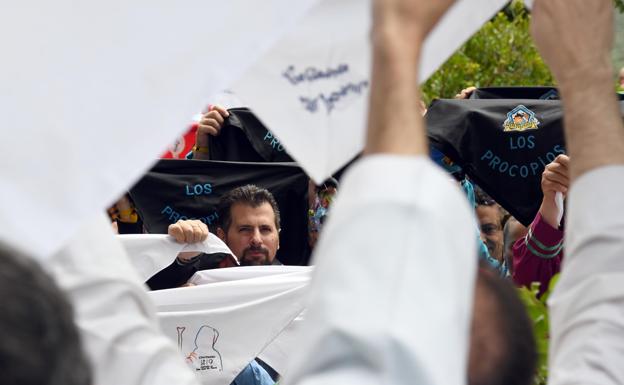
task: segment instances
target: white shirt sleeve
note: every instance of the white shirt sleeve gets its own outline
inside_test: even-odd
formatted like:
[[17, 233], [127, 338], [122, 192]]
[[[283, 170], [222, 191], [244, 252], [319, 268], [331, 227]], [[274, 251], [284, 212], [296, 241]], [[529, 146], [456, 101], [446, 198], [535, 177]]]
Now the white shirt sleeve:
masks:
[[102, 216], [80, 230], [69, 244], [47, 262], [46, 267], [69, 297], [74, 309], [76, 322], [81, 333], [82, 341], [94, 372], [94, 384], [155, 385], [189, 385], [198, 383], [194, 374], [186, 365], [173, 343], [161, 333], [157, 322], [155, 309], [149, 300], [142, 283], [129, 261], [121, 245], [113, 234], [106, 218]]
[[609, 166], [594, 170], [580, 177], [571, 188], [568, 200], [568, 212], [565, 245], [566, 254], [559, 282], [549, 301], [551, 322], [550, 363], [549, 383], [559, 385], [624, 384], [624, 364], [622, 360], [624, 352], [624, 197], [622, 193], [624, 185], [624, 166]]
[[477, 261], [473, 214], [465, 197], [448, 175], [424, 157], [378, 155], [366, 157], [356, 163], [345, 177], [314, 255], [316, 268], [311, 289], [307, 317], [304, 322], [300, 347], [285, 378], [285, 382], [309, 385], [354, 384], [394, 384], [460, 385], [465, 383], [472, 302]]

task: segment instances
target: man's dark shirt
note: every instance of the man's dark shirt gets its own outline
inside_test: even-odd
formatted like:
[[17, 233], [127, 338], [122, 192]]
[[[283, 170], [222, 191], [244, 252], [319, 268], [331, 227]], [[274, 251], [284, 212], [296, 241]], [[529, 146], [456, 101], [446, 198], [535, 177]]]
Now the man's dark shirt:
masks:
[[[176, 258], [173, 263], [157, 273], [146, 281], [147, 286], [152, 290], [160, 290], [180, 287], [188, 281], [197, 271], [214, 269], [235, 266], [229, 254], [225, 253], [213, 253], [211, 254], [201, 253], [186, 263], [180, 261]], [[275, 258], [272, 264], [275, 265], [283, 264]]]
[[157, 273], [146, 281], [147, 286], [152, 290], [159, 290], [179, 287], [184, 284], [198, 271], [219, 268], [221, 264], [224, 260], [229, 259], [229, 255], [225, 253], [218, 253], [208, 254], [202, 253], [185, 263], [180, 261], [176, 258], [172, 264]]

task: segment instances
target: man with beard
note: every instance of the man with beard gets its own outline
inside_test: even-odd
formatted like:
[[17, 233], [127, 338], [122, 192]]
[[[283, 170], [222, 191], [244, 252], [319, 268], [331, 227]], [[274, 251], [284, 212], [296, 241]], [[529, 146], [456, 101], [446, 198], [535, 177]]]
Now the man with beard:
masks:
[[[220, 221], [217, 231], [217, 236], [224, 241], [238, 259], [241, 266], [280, 264], [275, 258], [279, 245], [280, 217], [279, 209], [273, 196], [268, 190], [252, 185], [246, 185], [232, 190], [221, 198], [217, 210]], [[170, 235], [172, 230], [170, 226]]]
[[[153, 290], [178, 287], [186, 283], [196, 271], [227, 267], [281, 264], [275, 257], [279, 246], [280, 214], [278, 206], [273, 196], [268, 190], [252, 185], [246, 185], [234, 189], [221, 197], [217, 209], [219, 221], [216, 235], [225, 242], [237, 260], [228, 255], [196, 253], [190, 252], [180, 253], [172, 264], [155, 275], [145, 283]], [[257, 359], [248, 364], [230, 385], [266, 385], [275, 383], [278, 377], [276, 372], [261, 360]], [[200, 220], [181, 220], [169, 226], [167, 233], [181, 243], [192, 243], [204, 241], [208, 235], [208, 227]]]
[[[246, 185], [234, 189], [222, 196], [217, 207], [217, 213], [219, 220], [217, 231], [217, 236], [225, 242], [232, 252], [234, 256], [222, 254], [208, 254], [192, 252], [184, 252], [179, 254], [173, 263], [149, 279], [146, 283], [152, 290], [157, 290], [178, 287], [185, 284], [196, 271], [237, 266], [244, 266], [282, 264], [275, 258], [279, 246], [280, 214], [278, 206], [273, 196], [268, 190], [252, 185]], [[175, 238], [178, 243], [193, 243], [203, 241], [208, 235], [209, 230], [205, 224], [198, 220], [181, 220], [168, 227], [168, 234]]]

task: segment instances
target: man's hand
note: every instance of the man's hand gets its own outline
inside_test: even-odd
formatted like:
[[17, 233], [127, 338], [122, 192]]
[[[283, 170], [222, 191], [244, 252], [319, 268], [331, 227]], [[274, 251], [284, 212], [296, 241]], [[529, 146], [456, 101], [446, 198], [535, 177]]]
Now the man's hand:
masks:
[[546, 166], [542, 175], [541, 184], [543, 195], [543, 199], [539, 211], [545, 221], [554, 228], [558, 228], [558, 210], [555, 199], [556, 193], [560, 192], [565, 196], [569, 188], [570, 183], [569, 172], [569, 157], [566, 155], [559, 155], [554, 161]]
[[402, 34], [410, 41], [414, 42], [424, 40], [443, 15], [456, 0], [438, 0], [434, 1], [412, 0], [375, 0], [373, 9], [374, 23], [375, 31], [379, 27], [387, 27], [389, 22], [390, 24], [402, 27]]
[[460, 93], [456, 94], [454, 98], [457, 99], [469, 99], [472, 94], [477, 88], [473, 86], [472, 86], [462, 90]]
[[[614, 8], [612, 0], [535, 0], [532, 16], [532, 33], [538, 49], [553, 73], [563, 91], [581, 81], [579, 75], [607, 76], [610, 80], [612, 75], [611, 66], [611, 51], [614, 39]], [[586, 85], [578, 84], [582, 88]]]
[[[208, 237], [209, 231], [207, 226], [199, 220], [180, 220], [168, 227], [168, 235], [172, 236], [179, 243], [195, 243], [204, 241]], [[178, 261], [187, 262], [200, 253], [195, 252], [182, 252], [177, 255]]]
[[218, 136], [226, 118], [229, 117], [229, 112], [223, 107], [218, 105], [214, 105], [201, 117], [196, 134], [196, 145], [199, 147], [208, 147], [209, 136]]
[[174, 238], [179, 243], [194, 243], [201, 242], [207, 239], [209, 233], [208, 228], [204, 223], [199, 220], [180, 220], [174, 224], [173, 224], [168, 227], [168, 234]]

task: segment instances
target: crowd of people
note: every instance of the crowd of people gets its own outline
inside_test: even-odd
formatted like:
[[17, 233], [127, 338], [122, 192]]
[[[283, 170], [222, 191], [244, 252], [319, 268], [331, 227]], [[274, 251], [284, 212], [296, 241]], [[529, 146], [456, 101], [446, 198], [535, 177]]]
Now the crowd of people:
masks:
[[[257, 357], [232, 381], [235, 385], [287, 383], [311, 384], [374, 383], [470, 384], [474, 385], [531, 384], [536, 371], [537, 351], [530, 319], [514, 288], [539, 283], [539, 296], [545, 292], [554, 276], [561, 273], [560, 281], [551, 298], [550, 384], [624, 384], [624, 372], [618, 358], [624, 346], [624, 288], [620, 284], [624, 269], [624, 225], [618, 213], [624, 202], [618, 191], [624, 174], [624, 127], [613, 89], [613, 69], [607, 57], [612, 43], [613, 6], [610, 0], [535, 0], [532, 32], [537, 46], [557, 80], [564, 113], [568, 153], [559, 155], [542, 169], [540, 188], [543, 196], [531, 224], [524, 225], [467, 176], [459, 183], [431, 160], [423, 116], [427, 113], [419, 94], [417, 72], [424, 39], [454, 1], [376, 0], [373, 6], [373, 71], [366, 146], [360, 158], [345, 173], [318, 185], [310, 181], [307, 196], [307, 247], [314, 251], [315, 279], [311, 287], [304, 332], [286, 378]], [[0, 323], [5, 331], [0, 348], [0, 366], [8, 384], [91, 384], [94, 378], [88, 366], [109, 365], [112, 371], [116, 359], [94, 362], [89, 347], [80, 341], [92, 325], [72, 321], [71, 302], [80, 300], [62, 291], [76, 282], [63, 278], [63, 266], [50, 269], [56, 284], [42, 268], [24, 265], [25, 257], [2, 247], [0, 262], [0, 284], [12, 299]], [[282, 264], [278, 258], [282, 213], [271, 190], [248, 183], [219, 196], [214, 234], [226, 244], [231, 253], [181, 252], [170, 264], [144, 282], [149, 291], [187, 287], [192, 276], [201, 270]], [[195, 142], [185, 158], [200, 161], [210, 159], [210, 141], [221, 135], [230, 113], [224, 106], [210, 105], [195, 127]], [[183, 367], [171, 364], [172, 356], [147, 349], [130, 353], [151, 375], [129, 375], [129, 383], [144, 384], [163, 368], [180, 383], [195, 383], [191, 373], [182, 374]], [[131, 196], [125, 195], [108, 211], [115, 233], [141, 233], [145, 231]], [[178, 243], [197, 243], [209, 238], [209, 224], [196, 218], [171, 222], [167, 234]], [[142, 298], [131, 285], [114, 291], [119, 298]], [[101, 310], [94, 303], [87, 313], [97, 325]], [[158, 330], [141, 331], [141, 339], [157, 341]], [[135, 319], [151, 318], [149, 307], [142, 306]], [[456, 99], [468, 99], [475, 88], [458, 91]], [[624, 68], [619, 74], [620, 87], [624, 90]], [[92, 295], [108, 295], [91, 288]]]

